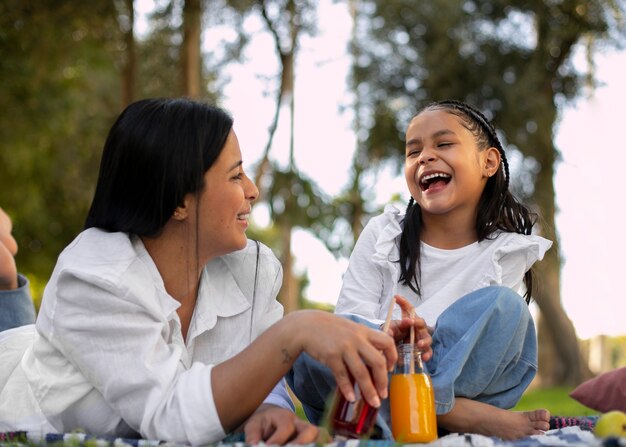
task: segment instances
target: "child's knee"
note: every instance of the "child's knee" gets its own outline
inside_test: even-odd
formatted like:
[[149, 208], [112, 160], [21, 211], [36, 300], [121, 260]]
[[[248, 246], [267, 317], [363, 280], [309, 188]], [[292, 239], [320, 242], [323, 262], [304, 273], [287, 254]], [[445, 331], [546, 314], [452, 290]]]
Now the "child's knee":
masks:
[[494, 306], [498, 308], [501, 312], [509, 318], [515, 318], [523, 320], [531, 318], [527, 303], [521, 296], [510, 288], [503, 286], [491, 286], [488, 288], [494, 302]]

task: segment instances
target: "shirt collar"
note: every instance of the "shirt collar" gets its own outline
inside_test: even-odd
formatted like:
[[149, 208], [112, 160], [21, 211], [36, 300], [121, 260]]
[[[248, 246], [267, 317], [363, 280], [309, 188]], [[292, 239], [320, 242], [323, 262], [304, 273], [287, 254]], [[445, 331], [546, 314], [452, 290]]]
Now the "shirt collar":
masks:
[[177, 319], [176, 310], [180, 307], [180, 303], [168, 294], [166, 290], [161, 276], [152, 258], [146, 249], [140, 237], [132, 234], [131, 241], [134, 249], [139, 259], [147, 269], [154, 286], [157, 290], [161, 305], [168, 316], [168, 319]]
[[235, 279], [235, 275], [245, 274], [245, 272], [240, 272], [237, 265], [232, 269], [221, 257], [213, 260], [206, 265], [201, 278], [195, 310], [189, 332], [188, 340], [211, 329], [216, 325], [218, 317], [231, 317], [247, 311], [251, 306], [250, 300], [244, 295]]
[[[244, 275], [239, 265], [230, 266], [221, 258], [216, 258], [207, 264], [201, 276], [198, 297], [189, 329], [187, 340], [191, 340], [202, 333], [211, 329], [216, 325], [218, 317], [230, 317], [244, 312], [251, 307], [250, 301], [243, 293], [235, 280], [235, 275]], [[170, 316], [167, 318], [179, 320], [175, 311], [181, 304], [169, 295], [166, 290], [161, 276], [153, 260], [139, 237], [134, 235], [131, 239], [134, 249], [138, 257], [146, 267], [155, 286], [160, 292], [161, 304]]]

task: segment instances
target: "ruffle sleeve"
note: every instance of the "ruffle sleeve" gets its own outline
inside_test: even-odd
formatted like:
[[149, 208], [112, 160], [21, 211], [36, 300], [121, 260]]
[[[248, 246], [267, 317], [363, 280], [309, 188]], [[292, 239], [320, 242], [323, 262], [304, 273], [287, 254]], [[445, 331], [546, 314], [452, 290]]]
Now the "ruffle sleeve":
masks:
[[402, 228], [401, 224], [405, 216], [403, 212], [393, 205], [386, 205], [383, 214], [386, 223], [380, 232], [375, 244], [375, 251], [372, 258], [374, 262], [384, 269], [388, 269], [392, 274], [395, 283], [399, 277], [399, 266], [398, 262], [399, 256], [399, 242], [398, 238], [402, 232]]
[[537, 262], [542, 260], [548, 249], [552, 246], [552, 242], [542, 237], [535, 235], [525, 235], [514, 233], [500, 233], [494, 241], [495, 247], [492, 253], [491, 260], [492, 265], [491, 274], [485, 276], [483, 287], [494, 284], [500, 284], [511, 288], [520, 292], [524, 291], [523, 282], [524, 274]]

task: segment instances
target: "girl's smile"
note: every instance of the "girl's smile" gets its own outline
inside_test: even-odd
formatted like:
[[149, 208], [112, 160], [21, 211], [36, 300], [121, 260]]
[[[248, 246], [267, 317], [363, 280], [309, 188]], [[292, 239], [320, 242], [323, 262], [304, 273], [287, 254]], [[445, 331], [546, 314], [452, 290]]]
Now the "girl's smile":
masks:
[[434, 193], [439, 191], [443, 189], [449, 183], [451, 179], [451, 175], [443, 172], [423, 172], [419, 178], [419, 185], [421, 189], [425, 194]]

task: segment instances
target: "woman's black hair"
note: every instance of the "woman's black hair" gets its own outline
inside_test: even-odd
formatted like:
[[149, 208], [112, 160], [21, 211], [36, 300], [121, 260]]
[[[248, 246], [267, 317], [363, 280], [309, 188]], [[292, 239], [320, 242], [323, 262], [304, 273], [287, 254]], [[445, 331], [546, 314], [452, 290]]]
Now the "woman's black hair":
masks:
[[182, 204], [186, 194], [200, 192], [204, 185], [204, 175], [218, 157], [232, 128], [233, 121], [229, 114], [217, 107], [187, 99], [156, 98], [138, 101], [129, 105], [121, 114], [111, 128], [104, 146], [95, 193], [85, 224], [85, 228], [97, 227], [111, 232], [125, 232], [148, 237], [158, 235], [177, 207]]
[[[479, 201], [476, 222], [476, 230], [479, 241], [491, 238], [496, 231], [512, 232], [529, 235], [536, 221], [536, 215], [514, 197], [509, 189], [510, 177], [508, 161], [503, 147], [492, 124], [479, 110], [468, 104], [453, 100], [446, 100], [428, 104], [416, 116], [425, 111], [434, 110], [443, 110], [460, 118], [462, 125], [470, 131], [476, 139], [479, 150], [495, 147], [500, 152], [501, 164], [494, 176], [489, 178]], [[401, 273], [399, 281], [420, 295], [420, 239], [422, 224], [421, 207], [411, 198], [407, 207], [399, 248]], [[524, 298], [528, 304], [531, 298], [533, 283], [532, 268], [524, 276], [526, 291]]]

